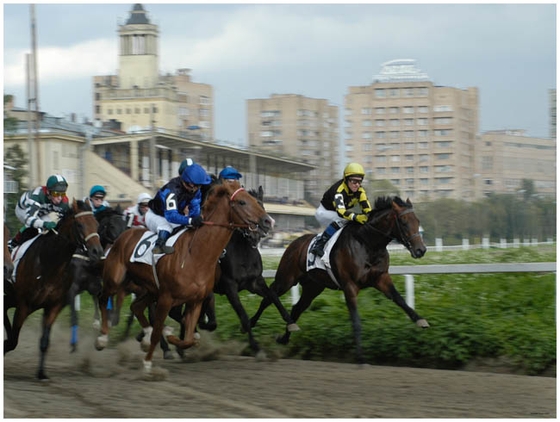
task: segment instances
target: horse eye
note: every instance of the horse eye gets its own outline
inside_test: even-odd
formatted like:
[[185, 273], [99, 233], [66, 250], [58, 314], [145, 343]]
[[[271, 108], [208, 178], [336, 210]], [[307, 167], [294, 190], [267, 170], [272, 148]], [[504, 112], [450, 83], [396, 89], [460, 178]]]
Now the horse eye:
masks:
[[239, 203], [239, 204], [243, 206], [244, 205], [246, 205], [246, 202], [244, 200], [240, 200]]

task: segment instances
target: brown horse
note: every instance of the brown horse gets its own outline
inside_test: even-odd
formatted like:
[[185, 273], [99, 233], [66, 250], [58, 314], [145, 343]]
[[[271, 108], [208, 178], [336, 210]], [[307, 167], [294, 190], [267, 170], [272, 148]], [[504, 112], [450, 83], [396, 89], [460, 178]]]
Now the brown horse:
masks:
[[[40, 380], [48, 380], [45, 371], [45, 359], [49, 344], [51, 328], [58, 315], [67, 303], [67, 295], [73, 280], [69, 268], [70, 262], [76, 249], [84, 245], [87, 249], [89, 258], [94, 262], [102, 257], [103, 252], [97, 231], [98, 225], [88, 202], [74, 200], [70, 209], [59, 221], [55, 230], [45, 232], [31, 244], [17, 266], [14, 283], [10, 285], [4, 296], [4, 322], [7, 338], [4, 343], [4, 354], [16, 348], [21, 328], [27, 317], [36, 310], [43, 309], [42, 334], [40, 341], [40, 361], [37, 376]], [[10, 307], [15, 309], [11, 325], [7, 311]]]
[[[185, 341], [169, 334], [166, 340], [183, 350], [197, 344], [194, 334], [203, 301], [212, 291], [214, 285], [216, 264], [223, 250], [232, 236], [233, 229], [241, 227], [268, 232], [272, 227], [272, 220], [256, 200], [237, 183], [225, 185], [215, 185], [208, 192], [202, 211], [205, 220], [204, 225], [195, 230], [191, 229], [181, 234], [174, 245], [175, 253], [162, 256], [155, 266], [129, 261], [145, 230], [126, 230], [116, 241], [106, 258], [103, 273], [103, 291], [99, 301], [101, 310], [102, 320], [101, 334], [96, 341], [96, 348], [100, 350], [107, 346], [108, 340], [108, 326], [107, 303], [108, 297], [117, 293], [120, 284], [127, 278], [147, 291], [146, 299], [136, 303], [132, 310], [146, 333], [151, 333], [149, 348], [144, 360], [144, 368], [149, 373], [151, 369], [153, 352], [162, 335], [164, 321], [173, 306], [185, 304], [186, 308], [183, 321], [186, 331]], [[153, 301], [157, 301], [154, 318], [153, 329], [144, 315], [144, 310]]]
[[[315, 235], [309, 234], [302, 236], [291, 243], [281, 258], [274, 281], [269, 288], [280, 296], [284, 294], [299, 282], [302, 289], [301, 297], [291, 310], [292, 321], [296, 322], [301, 314], [306, 310], [314, 299], [326, 288], [343, 291], [351, 319], [356, 347], [357, 359], [359, 363], [365, 363], [361, 345], [361, 323], [357, 308], [357, 296], [360, 290], [366, 287], [374, 287], [402, 308], [412, 321], [422, 328], [429, 327], [428, 323], [409, 307], [395, 287], [389, 274], [389, 254], [386, 248], [390, 241], [395, 239], [404, 245], [414, 258], [421, 258], [427, 250], [419, 233], [420, 224], [410, 201], [403, 202], [399, 197], [383, 197], [376, 200], [375, 207], [365, 224], [349, 223], [341, 233], [329, 255], [331, 267], [336, 282], [329, 275], [326, 270], [316, 268], [307, 272], [308, 248]], [[270, 299], [264, 298], [257, 312], [251, 320], [254, 327], [262, 313], [270, 304]], [[282, 344], [287, 344], [291, 333], [287, 329], [285, 334], [276, 341]]]

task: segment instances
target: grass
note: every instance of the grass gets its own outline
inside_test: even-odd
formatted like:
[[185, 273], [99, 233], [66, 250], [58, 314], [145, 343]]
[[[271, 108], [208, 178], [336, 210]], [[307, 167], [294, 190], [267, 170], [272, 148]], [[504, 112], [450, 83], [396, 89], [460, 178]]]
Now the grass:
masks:
[[[429, 321], [431, 327], [425, 331], [417, 328], [399, 308], [374, 289], [363, 289], [358, 298], [358, 309], [361, 317], [363, 346], [367, 361], [371, 363], [441, 368], [459, 368], [477, 359], [503, 359], [517, 373], [540, 374], [556, 364], [556, 275], [552, 273], [508, 273], [504, 274], [483, 274], [423, 275], [415, 276], [415, 305], [417, 312]], [[273, 305], [266, 310], [254, 330], [255, 337], [267, 352], [285, 357], [353, 362], [355, 347], [348, 313], [342, 292], [326, 290], [315, 300], [298, 321], [301, 331], [294, 333], [288, 346], [278, 345], [275, 341], [277, 335], [283, 333], [285, 324]], [[546, 246], [430, 253], [418, 261], [408, 255], [397, 253], [391, 256], [391, 265], [410, 265], [519, 262], [556, 262], [556, 246]], [[216, 309], [218, 328], [214, 334], [222, 342], [232, 341], [247, 344], [247, 335], [240, 332], [239, 320], [225, 296], [216, 296]], [[81, 294], [80, 326], [89, 328], [93, 319], [92, 300], [87, 294]], [[262, 298], [244, 291], [240, 295], [242, 303], [250, 317], [256, 312]], [[111, 331], [113, 346], [123, 333], [127, 311], [122, 311], [120, 324]], [[264, 269], [276, 269], [280, 257], [265, 256], [263, 260]], [[56, 322], [65, 326], [69, 325], [69, 308], [65, 308]], [[404, 276], [393, 276], [395, 287], [404, 294]], [[288, 311], [292, 307], [290, 293], [280, 299]], [[131, 333], [136, 334], [141, 329], [135, 321]], [[39, 324], [40, 312], [31, 317]], [[167, 321], [170, 326], [179, 327], [174, 321]], [[126, 299], [124, 309], [128, 309], [130, 298]]]

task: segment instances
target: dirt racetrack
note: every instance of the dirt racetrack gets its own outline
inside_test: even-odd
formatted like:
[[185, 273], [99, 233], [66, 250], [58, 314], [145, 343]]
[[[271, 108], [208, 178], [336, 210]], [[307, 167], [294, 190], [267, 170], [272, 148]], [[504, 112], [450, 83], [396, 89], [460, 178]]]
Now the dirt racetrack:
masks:
[[150, 378], [144, 377], [141, 366], [142, 354], [136, 340], [131, 340], [100, 352], [93, 349], [93, 335], [82, 336], [79, 351], [73, 355], [68, 352], [69, 331], [55, 327], [47, 360], [47, 373], [52, 381], [40, 383], [35, 377], [39, 358], [37, 322], [24, 325], [18, 348], [4, 357], [4, 418], [365, 418], [556, 418], [556, 378], [523, 376], [504, 374], [388, 367], [279, 359], [261, 359], [237, 356], [234, 346], [226, 350], [223, 345], [214, 345], [210, 334], [203, 335], [202, 345], [188, 352], [189, 360], [162, 360], [161, 350], [157, 350], [154, 361], [154, 375]]

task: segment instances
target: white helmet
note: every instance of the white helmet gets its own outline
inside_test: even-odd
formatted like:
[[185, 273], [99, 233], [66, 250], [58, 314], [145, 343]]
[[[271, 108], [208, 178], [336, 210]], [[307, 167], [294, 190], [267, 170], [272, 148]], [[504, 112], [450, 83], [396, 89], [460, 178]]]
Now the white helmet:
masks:
[[139, 194], [138, 198], [137, 199], [137, 204], [147, 203], [153, 198], [149, 194], [144, 192], [144, 193]]

